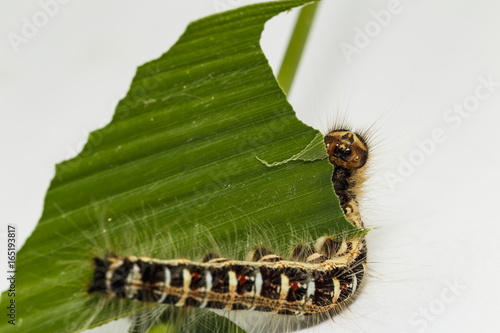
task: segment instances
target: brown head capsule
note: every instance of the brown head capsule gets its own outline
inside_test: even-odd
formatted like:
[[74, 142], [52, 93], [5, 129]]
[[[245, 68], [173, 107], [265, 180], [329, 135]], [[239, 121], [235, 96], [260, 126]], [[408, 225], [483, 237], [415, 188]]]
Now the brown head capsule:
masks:
[[327, 134], [324, 139], [330, 162], [335, 165], [348, 169], [357, 169], [363, 167], [367, 161], [368, 153], [368, 149], [366, 144], [362, 138], [357, 134], [347, 130], [336, 130], [338, 131], [333, 131]]

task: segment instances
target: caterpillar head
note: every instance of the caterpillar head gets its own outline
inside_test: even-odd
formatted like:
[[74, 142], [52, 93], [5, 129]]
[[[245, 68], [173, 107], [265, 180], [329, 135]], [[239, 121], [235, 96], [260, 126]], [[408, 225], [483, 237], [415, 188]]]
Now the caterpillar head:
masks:
[[348, 169], [358, 169], [364, 166], [367, 160], [368, 154], [368, 148], [364, 140], [357, 134], [347, 130], [337, 130], [328, 133], [324, 139], [330, 163]]

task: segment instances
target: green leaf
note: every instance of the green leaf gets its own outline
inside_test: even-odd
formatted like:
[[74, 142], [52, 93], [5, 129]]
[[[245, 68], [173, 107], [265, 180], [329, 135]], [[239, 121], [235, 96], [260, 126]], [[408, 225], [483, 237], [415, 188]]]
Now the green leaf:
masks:
[[315, 137], [303, 150], [296, 154], [284, 160], [270, 163], [258, 157], [256, 157], [259, 161], [268, 167], [273, 167], [282, 165], [292, 161], [296, 161], [300, 160], [305, 161], [313, 161], [327, 158], [328, 155], [325, 149], [324, 141], [322, 133], [318, 133]]
[[[243, 259], [246, 251], [257, 245], [266, 244], [285, 257], [293, 242], [303, 239], [311, 242], [323, 234], [360, 233], [344, 217], [331, 186], [331, 165], [325, 159], [312, 162], [294, 161], [272, 168], [267, 167], [257, 160], [282, 161], [302, 151], [319, 133], [299, 121], [276, 81], [259, 44], [260, 35], [267, 20], [279, 13], [309, 2], [304, 0], [275, 2], [248, 6], [193, 22], [172, 48], [160, 58], [140, 66], [125, 98], [119, 102], [113, 119], [107, 126], [92, 133], [82, 152], [75, 158], [59, 164], [46, 196], [42, 218], [17, 256], [16, 293], [16, 327], [2, 320], [0, 326], [1, 332], [71, 332], [98, 325], [143, 309], [137, 302], [103, 302], [101, 296], [86, 293], [92, 274], [92, 257], [112, 251], [122, 255], [148, 255], [168, 259], [177, 256], [198, 260], [208, 251], [216, 250], [234, 259]], [[11, 299], [4, 292], [0, 307], [6, 308]]]

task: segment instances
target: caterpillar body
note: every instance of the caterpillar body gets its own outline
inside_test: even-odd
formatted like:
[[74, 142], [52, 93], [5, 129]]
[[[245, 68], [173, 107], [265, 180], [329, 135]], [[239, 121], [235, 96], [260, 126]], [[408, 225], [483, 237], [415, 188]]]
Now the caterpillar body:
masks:
[[[251, 253], [247, 261], [230, 260], [209, 252], [200, 263], [184, 259], [162, 260], [144, 257], [108, 255], [103, 258], [94, 258], [95, 269], [88, 293], [99, 293], [112, 298], [127, 299], [186, 307], [204, 308], [227, 311], [240, 310], [250, 310], [288, 316], [323, 314], [339, 311], [347, 303], [352, 300], [362, 281], [366, 270], [367, 247], [364, 237], [347, 240], [340, 240], [325, 235], [316, 241], [313, 249], [304, 243], [293, 247], [290, 260], [286, 260], [272, 253], [265, 248], [258, 248]], [[329, 160], [334, 166], [332, 183], [346, 217], [355, 227], [365, 227], [359, 214], [356, 192], [364, 178], [357, 173], [362, 172], [368, 157], [368, 146], [362, 136], [349, 130], [340, 129], [329, 132], [324, 138]]]

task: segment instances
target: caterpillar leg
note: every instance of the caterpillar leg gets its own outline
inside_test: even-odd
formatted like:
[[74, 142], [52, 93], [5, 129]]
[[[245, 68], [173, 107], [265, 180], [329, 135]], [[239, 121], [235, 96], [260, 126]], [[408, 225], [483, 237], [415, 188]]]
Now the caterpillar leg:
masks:
[[306, 262], [308, 257], [312, 255], [314, 252], [309, 245], [305, 244], [299, 244], [292, 249], [291, 256], [293, 261], [304, 262]]
[[[328, 258], [338, 257], [340, 253], [344, 253], [348, 246], [346, 242], [339, 242], [335, 241], [332, 237], [326, 236], [321, 236], [316, 242], [314, 246], [316, 252], [322, 254]], [[344, 249], [343, 247], [344, 244]]]
[[258, 262], [276, 262], [284, 260], [285, 259], [277, 255], [273, 254], [269, 254], [261, 258]]
[[283, 258], [273, 253], [268, 249], [264, 247], [258, 247], [248, 255], [250, 261], [261, 262], [276, 262], [284, 260]]
[[268, 255], [272, 254], [272, 252], [266, 248], [264, 247], [258, 247], [249, 254], [248, 257], [250, 261], [258, 261], [262, 258]]
[[317, 240], [314, 246], [315, 251], [330, 260], [334, 260], [337, 264], [348, 265], [352, 265], [356, 262], [365, 262], [367, 249], [365, 239], [362, 237], [349, 240], [335, 241], [331, 236], [323, 236]]
[[318, 253], [313, 253], [313, 254], [309, 256], [306, 260], [306, 263], [313, 264], [319, 264], [324, 262], [328, 260], [328, 258], [322, 254]]
[[228, 261], [230, 259], [220, 257], [218, 254], [214, 253], [208, 253], [203, 257], [202, 262], [203, 263], [220, 263]]
[[207, 253], [203, 258], [202, 261], [204, 263], [208, 262], [212, 260], [221, 257], [217, 254], [212, 252]]

